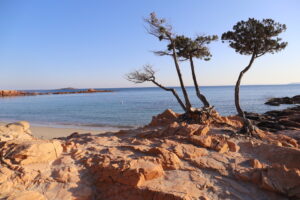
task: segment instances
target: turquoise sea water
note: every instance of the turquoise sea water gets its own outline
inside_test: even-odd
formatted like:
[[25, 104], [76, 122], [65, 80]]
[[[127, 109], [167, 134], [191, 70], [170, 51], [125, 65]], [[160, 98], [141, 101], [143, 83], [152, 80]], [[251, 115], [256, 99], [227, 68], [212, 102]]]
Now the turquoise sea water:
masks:
[[[151, 121], [151, 117], [158, 114], [169, 108], [181, 113], [181, 110], [172, 94], [157, 88], [115, 88], [113, 93], [70, 94], [66, 95], [49, 95], [20, 97], [0, 98], [0, 121], [13, 121], [26, 120], [36, 125], [76, 127], [97, 128], [101, 129], [134, 127], [144, 125]], [[275, 109], [284, 109], [290, 105], [285, 105], [277, 107], [264, 105], [264, 102], [268, 99], [274, 97], [292, 96], [300, 94], [300, 85], [269, 85], [241, 86], [241, 104], [243, 109], [247, 111], [261, 113]], [[205, 87], [201, 87], [202, 92], [221, 114], [226, 115], [236, 114], [234, 103], [234, 86], [209, 86]], [[201, 105], [195, 94], [193, 86], [187, 88], [194, 106], [199, 106]], [[179, 93], [181, 88], [176, 88]]]

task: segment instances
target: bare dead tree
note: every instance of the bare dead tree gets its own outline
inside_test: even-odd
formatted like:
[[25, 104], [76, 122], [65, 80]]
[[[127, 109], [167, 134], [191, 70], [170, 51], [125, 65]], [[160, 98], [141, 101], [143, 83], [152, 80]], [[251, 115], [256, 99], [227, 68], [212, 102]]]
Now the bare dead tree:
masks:
[[178, 95], [175, 89], [166, 87], [156, 81], [155, 72], [153, 69], [154, 68], [150, 65], [145, 65], [142, 70], [136, 70], [126, 75], [126, 78], [127, 80], [138, 84], [146, 82], [151, 82], [162, 89], [166, 91], [172, 92], [172, 93], [175, 97], [177, 101], [183, 110], [186, 112], [186, 108], [184, 104]]

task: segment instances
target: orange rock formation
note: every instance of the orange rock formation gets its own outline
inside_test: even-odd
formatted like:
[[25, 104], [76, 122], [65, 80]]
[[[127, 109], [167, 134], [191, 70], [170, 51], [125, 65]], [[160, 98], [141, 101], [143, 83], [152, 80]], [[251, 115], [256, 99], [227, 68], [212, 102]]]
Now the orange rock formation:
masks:
[[29, 129], [29, 123], [21, 122], [0, 127], [0, 156], [1, 160], [0, 175], [0, 198], [21, 200], [30, 199], [67, 200], [72, 199], [83, 200], [94, 199], [117, 200], [149, 200], [235, 199], [300, 199], [300, 150], [297, 141], [285, 135], [284, 131], [280, 134], [275, 134], [259, 130], [253, 138], [234, 134], [242, 125], [242, 121], [237, 117], [222, 117], [215, 113], [214, 118], [202, 124], [188, 124], [179, 120], [179, 114], [167, 109], [165, 112], [155, 117], [149, 125], [138, 129], [96, 135], [86, 134], [73, 134], [65, 139], [53, 140], [41, 140], [31, 137]]

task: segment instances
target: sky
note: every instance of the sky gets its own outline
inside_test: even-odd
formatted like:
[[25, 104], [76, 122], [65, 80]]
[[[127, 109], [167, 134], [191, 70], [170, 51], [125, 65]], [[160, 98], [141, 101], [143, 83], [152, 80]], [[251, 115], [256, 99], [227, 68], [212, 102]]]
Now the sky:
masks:
[[[140, 68], [145, 64], [151, 64], [157, 72], [157, 80], [167, 86], [178, 86], [179, 82], [171, 57], [159, 57], [153, 54], [152, 50], [165, 50], [166, 43], [160, 41], [146, 32], [143, 18], [148, 17], [151, 12], [156, 12], [158, 16], [166, 19], [173, 27], [174, 32], [192, 37], [198, 34], [215, 34], [220, 37], [222, 33], [232, 29], [233, 24], [241, 20], [247, 20], [250, 16], [259, 19], [270, 18], [287, 25], [287, 31], [280, 36], [289, 43], [287, 48], [279, 53], [266, 55], [257, 59], [250, 70], [243, 78], [242, 84], [284, 84], [300, 82], [300, 63], [299, 59], [300, 47], [300, 0], [294, 0], [198, 0], [73, 0], [0, 0], [0, 89], [45, 89], [69, 87], [82, 88], [148, 87], [153, 85], [149, 83], [136, 85], [126, 80], [124, 75], [131, 71]], [[220, 40], [209, 45], [213, 58], [208, 62], [200, 60], [195, 61], [197, 75], [200, 85], [204, 86], [213, 85], [234, 85], [240, 72], [248, 63], [251, 57], [239, 55], [225, 43]], [[188, 63], [182, 62], [181, 67], [185, 84], [192, 85], [192, 79]]]

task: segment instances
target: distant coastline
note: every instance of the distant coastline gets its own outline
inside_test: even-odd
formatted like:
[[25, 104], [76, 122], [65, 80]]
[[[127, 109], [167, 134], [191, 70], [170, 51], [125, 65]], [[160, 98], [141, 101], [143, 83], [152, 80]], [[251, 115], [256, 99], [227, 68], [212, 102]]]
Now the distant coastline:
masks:
[[55, 90], [52, 92], [32, 92], [16, 90], [0, 90], [0, 97], [5, 97], [24, 96], [28, 96], [47, 95], [52, 95], [69, 94], [73, 94], [92, 93], [99, 93], [108, 92], [112, 92], [115, 90], [106, 90], [90, 89], [86, 89], [82, 90], [70, 88], [65, 88], [61, 89]]

